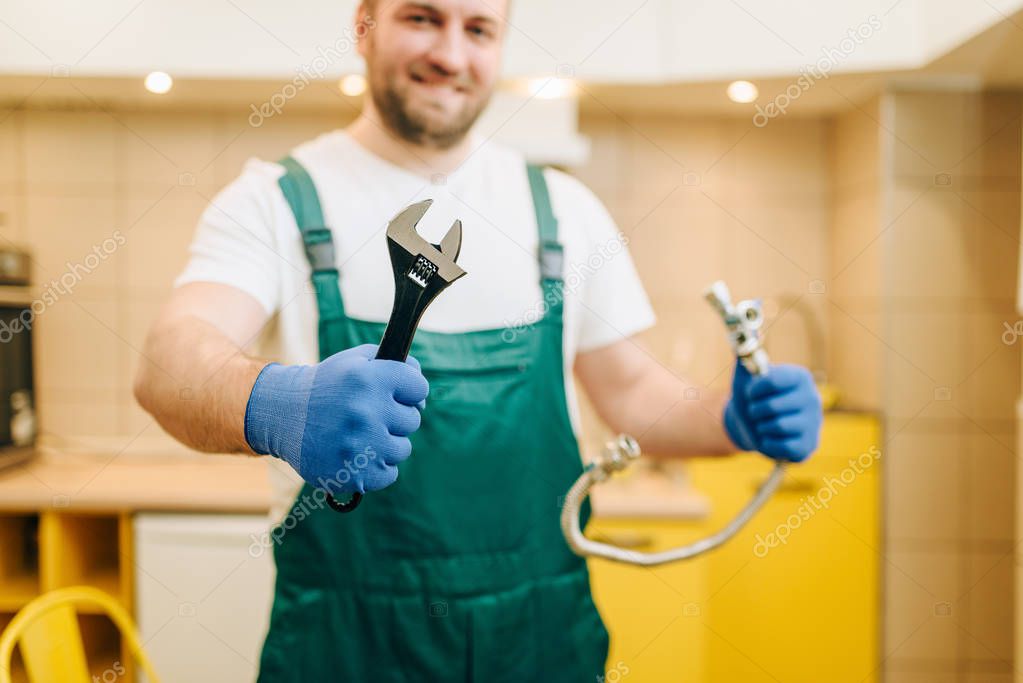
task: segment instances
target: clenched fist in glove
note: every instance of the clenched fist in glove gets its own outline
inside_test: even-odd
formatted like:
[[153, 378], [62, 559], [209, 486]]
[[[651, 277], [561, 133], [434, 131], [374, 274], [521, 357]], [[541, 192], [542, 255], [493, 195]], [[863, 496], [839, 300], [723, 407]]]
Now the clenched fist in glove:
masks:
[[363, 345], [334, 354], [316, 365], [288, 366], [272, 363], [266, 366], [257, 377], [248, 401], [245, 418], [245, 438], [255, 453], [272, 455], [289, 463], [305, 481], [336, 496], [383, 489], [393, 483], [398, 477], [397, 464], [409, 457], [411, 449], [410, 435], [420, 427], [420, 411], [428, 393], [428, 384], [416, 360], [410, 356], [406, 362], [375, 359], [377, 345]]
[[728, 436], [742, 450], [760, 452], [775, 460], [799, 462], [809, 457], [817, 449], [822, 421], [821, 400], [810, 372], [803, 367], [787, 364], [771, 365], [765, 375], [751, 375], [741, 362], [737, 362], [732, 387], [732, 395], [725, 408], [723, 419]]

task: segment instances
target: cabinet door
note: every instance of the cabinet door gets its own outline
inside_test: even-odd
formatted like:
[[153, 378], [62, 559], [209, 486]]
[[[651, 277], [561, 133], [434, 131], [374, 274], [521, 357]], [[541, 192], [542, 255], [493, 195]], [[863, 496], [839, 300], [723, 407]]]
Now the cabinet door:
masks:
[[216, 681], [226, 683], [248, 683], [255, 680], [273, 596], [273, 565], [271, 548], [263, 542], [270, 523], [265, 515], [183, 514], [148, 513], [135, 515], [136, 612], [141, 637], [157, 671], [163, 681]]
[[[706, 681], [758, 681], [814, 682], [875, 681], [879, 634], [879, 508], [880, 442], [877, 421], [867, 416], [829, 415], [825, 424], [821, 449], [806, 464], [790, 466], [782, 488], [740, 535], [708, 557], [707, 594], [703, 609], [706, 629]], [[771, 466], [761, 455], [745, 455], [717, 461], [704, 460], [693, 466], [694, 485], [711, 497], [714, 513], [709, 527], [717, 528], [746, 501]]]
[[[589, 563], [594, 597], [612, 639], [605, 677], [606, 683], [613, 683], [618, 680], [657, 682], [698, 681], [702, 679], [701, 664], [703, 653], [702, 600], [705, 562], [701, 560], [650, 568], [638, 567], [591, 559]], [[696, 535], [700, 527], [695, 523], [594, 519], [587, 530], [587, 536], [641, 551], [653, 551], [683, 544]]]

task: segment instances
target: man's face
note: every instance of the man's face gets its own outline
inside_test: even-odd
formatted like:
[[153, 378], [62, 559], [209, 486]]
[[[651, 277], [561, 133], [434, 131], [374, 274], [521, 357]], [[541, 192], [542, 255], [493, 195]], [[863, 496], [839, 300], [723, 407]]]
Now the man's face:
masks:
[[358, 21], [368, 16], [376, 25], [359, 44], [359, 50], [366, 62], [370, 94], [385, 123], [397, 134], [410, 142], [444, 148], [452, 146], [464, 137], [488, 102], [498, 78], [505, 24], [503, 18], [507, 0], [376, 0], [360, 8]]

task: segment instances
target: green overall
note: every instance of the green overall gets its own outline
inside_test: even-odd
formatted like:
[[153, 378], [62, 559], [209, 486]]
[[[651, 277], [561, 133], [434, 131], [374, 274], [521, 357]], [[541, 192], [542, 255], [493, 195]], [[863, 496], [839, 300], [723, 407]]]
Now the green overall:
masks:
[[[324, 506], [299, 511], [298, 500], [314, 500], [314, 489], [306, 483], [291, 512], [296, 519], [275, 548], [277, 578], [270, 628], [261, 656], [260, 683], [323, 681], [419, 682], [524, 681], [592, 682], [603, 676], [609, 637], [592, 600], [586, 563], [570, 552], [559, 530], [560, 501], [583, 467], [567, 409], [563, 371], [562, 252], [542, 170], [531, 165], [527, 171], [539, 229], [541, 288], [547, 312], [534, 326], [453, 334], [420, 330], [411, 349], [431, 386], [420, 429], [411, 438], [413, 450], [392, 487], [369, 493], [356, 511], [342, 515]], [[279, 181], [302, 233], [317, 295], [320, 358], [357, 345], [380, 342], [385, 324], [346, 317], [341, 299], [333, 247], [311, 177], [290, 157], [281, 161], [288, 172]]]

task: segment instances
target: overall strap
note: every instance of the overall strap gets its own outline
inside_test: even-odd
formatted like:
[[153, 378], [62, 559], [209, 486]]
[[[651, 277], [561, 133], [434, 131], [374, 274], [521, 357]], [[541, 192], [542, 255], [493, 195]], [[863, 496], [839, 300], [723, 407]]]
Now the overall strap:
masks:
[[530, 164], [526, 168], [537, 221], [539, 237], [539, 251], [538, 255], [542, 287], [545, 295], [550, 291], [559, 289], [563, 275], [563, 248], [558, 239], [558, 224], [552, 210], [548, 188], [545, 181], [542, 167]]
[[339, 285], [339, 275], [336, 265], [336, 256], [331, 230], [325, 224], [320, 203], [315, 185], [306, 169], [289, 155], [279, 162], [287, 171], [279, 180], [279, 184], [294, 216], [302, 237], [307, 259], [311, 267], [311, 280], [315, 290], [319, 319], [320, 356], [330, 355], [330, 341], [327, 336], [330, 325], [345, 318]]

